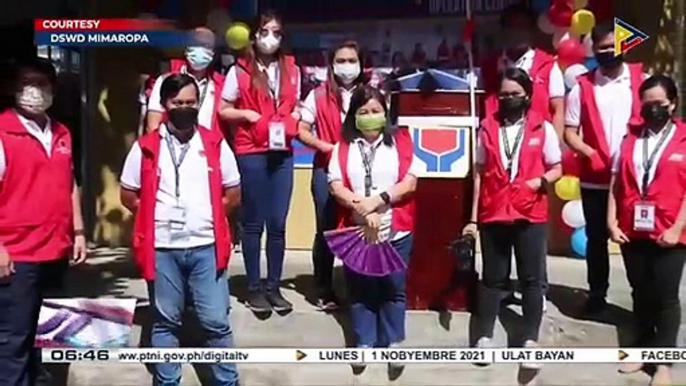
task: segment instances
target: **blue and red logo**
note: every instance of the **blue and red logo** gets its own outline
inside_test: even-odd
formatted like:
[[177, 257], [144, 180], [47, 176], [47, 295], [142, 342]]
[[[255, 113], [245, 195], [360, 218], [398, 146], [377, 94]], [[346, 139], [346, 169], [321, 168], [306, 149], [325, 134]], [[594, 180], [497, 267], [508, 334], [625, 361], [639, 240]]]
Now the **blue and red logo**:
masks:
[[413, 128], [412, 133], [414, 144], [414, 150], [415, 154], [426, 166], [426, 173], [448, 173], [457, 172], [454, 165], [463, 158], [467, 152], [467, 147], [469, 143], [467, 140], [468, 129], [461, 129], [443, 128], [439, 129], [427, 128]]

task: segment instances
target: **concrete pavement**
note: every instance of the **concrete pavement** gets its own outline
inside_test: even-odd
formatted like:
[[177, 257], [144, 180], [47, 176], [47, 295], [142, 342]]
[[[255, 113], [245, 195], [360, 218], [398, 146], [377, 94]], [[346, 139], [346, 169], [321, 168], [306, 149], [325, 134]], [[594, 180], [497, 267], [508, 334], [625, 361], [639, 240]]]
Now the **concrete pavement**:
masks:
[[[648, 379], [644, 374], [626, 376], [617, 374], [615, 365], [547, 365], [534, 380], [517, 380], [517, 366], [501, 365], [482, 368], [466, 365], [408, 365], [401, 377], [391, 382], [384, 365], [371, 365], [362, 375], [354, 375], [348, 365], [269, 365], [247, 364], [239, 366], [242, 386], [339, 385], [512, 385], [523, 383], [545, 385], [645, 385]], [[265, 320], [258, 319], [240, 303], [245, 286], [244, 268], [240, 256], [235, 256], [231, 265], [232, 312], [231, 316], [237, 347], [344, 347], [352, 338], [346, 314], [331, 316], [319, 313], [308, 300], [312, 289], [312, 282], [309, 253], [290, 251], [287, 256], [283, 285], [284, 293], [294, 304], [296, 310], [287, 316], [272, 315]], [[620, 258], [613, 258], [609, 298], [613, 305], [599, 320], [582, 320], [579, 311], [585, 286], [585, 264], [583, 260], [549, 257], [549, 278], [552, 285], [549, 295], [549, 306], [542, 328], [541, 345], [553, 347], [615, 347], [630, 340], [631, 306], [630, 293]], [[146, 287], [128, 258], [126, 250], [99, 250], [87, 265], [71, 271], [67, 295], [97, 297], [135, 297], [140, 299], [132, 340], [134, 345], [146, 340], [143, 326], [148, 325]], [[470, 315], [463, 313], [439, 313], [414, 311], [409, 313], [407, 347], [468, 347], [470, 340]], [[67, 385], [132, 385], [149, 384], [150, 378], [144, 366], [135, 364], [94, 364], [79, 363], [59, 369]], [[511, 306], [503, 312], [495, 340], [504, 345], [515, 332], [520, 312], [519, 307]], [[210, 384], [207, 368], [184, 366], [184, 385]], [[198, 347], [197, 327], [189, 327], [186, 346]], [[677, 365], [677, 378], [686, 383], [686, 371]], [[685, 345], [685, 333], [680, 335], [680, 345]], [[682, 296], [686, 295], [686, 285], [682, 284]]]

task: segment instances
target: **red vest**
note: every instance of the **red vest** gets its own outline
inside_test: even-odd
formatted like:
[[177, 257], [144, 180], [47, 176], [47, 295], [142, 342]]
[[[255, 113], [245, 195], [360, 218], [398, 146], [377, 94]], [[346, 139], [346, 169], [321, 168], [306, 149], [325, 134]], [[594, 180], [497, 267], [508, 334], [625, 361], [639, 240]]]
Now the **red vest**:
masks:
[[[676, 222], [686, 191], [686, 125], [681, 122], [676, 122], [676, 130], [657, 163], [655, 177], [649, 185], [645, 201], [655, 204], [655, 230], [651, 232], [634, 231], [633, 225], [635, 204], [641, 201], [639, 183], [643, 176], [636, 176], [633, 153], [636, 141], [642, 133], [642, 126], [630, 126], [630, 130], [621, 146], [620, 153], [619, 168], [615, 183], [615, 192], [618, 226], [630, 239], [648, 239], [657, 240], [659, 236]], [[686, 232], [682, 232], [678, 243], [686, 245]]]
[[[211, 129], [225, 134], [228, 133], [221, 121], [219, 117], [219, 109], [221, 108], [222, 98], [221, 96], [225, 80], [225, 76], [212, 70], [209, 74], [209, 81], [213, 82], [214, 86], [214, 94], [213, 115], [211, 123]], [[183, 73], [181, 72], [187, 64], [184, 60], [172, 60], [170, 64], [171, 68], [170, 72], [162, 76], [166, 77], [167, 75]], [[163, 117], [163, 121], [167, 120]]]
[[[606, 165], [606, 169], [598, 174], [592, 171], [588, 158], [584, 157], [580, 158], [580, 178], [582, 182], [606, 185], [610, 183], [611, 173], [611, 155], [600, 112], [596, 103], [594, 88], [595, 76], [598, 70], [578, 77], [580, 92], [580, 123], [583, 140], [586, 144], [595, 149]], [[643, 80], [643, 70], [640, 64], [629, 64], [630, 80], [633, 96], [632, 113], [630, 121], [636, 123], [641, 121], [640, 114], [641, 105], [638, 91]]]
[[[414, 197], [410, 196], [392, 205], [392, 220], [391, 229], [397, 232], [407, 231], [412, 232], [414, 228], [415, 216], [415, 201]], [[414, 148], [412, 139], [407, 129], [399, 129], [394, 136], [395, 146], [397, 150], [399, 159], [399, 165], [398, 182], [402, 181], [408, 173], [414, 157]], [[338, 150], [339, 162], [345, 187], [351, 190], [351, 184], [348, 175], [348, 160], [350, 145], [348, 142], [340, 141]], [[339, 228], [356, 225], [353, 219], [352, 211], [339, 205], [338, 216], [338, 220]]]
[[[161, 143], [162, 139], [158, 131], [146, 134], [137, 141], [142, 151], [141, 178], [141, 188], [139, 192], [139, 207], [135, 216], [133, 234], [133, 248], [135, 261], [146, 280], [155, 280], [155, 211], [160, 179], [158, 163]], [[223, 200], [224, 191], [221, 178], [220, 153], [220, 148], [223, 138], [220, 133], [200, 127], [196, 130], [202, 141], [208, 165], [210, 192], [210, 200], [212, 208], [217, 265], [218, 271], [227, 268], [231, 251], [231, 238]]]
[[239, 90], [239, 97], [236, 103], [236, 108], [256, 111], [263, 117], [255, 124], [245, 122], [237, 123], [234, 140], [235, 153], [238, 155], [255, 153], [268, 151], [269, 129], [270, 122], [282, 122], [285, 127], [287, 148], [291, 149], [291, 140], [297, 136], [298, 121], [291, 116], [298, 103], [297, 92], [299, 85], [298, 69], [292, 56], [286, 56], [287, 74], [280, 74], [280, 94], [278, 102], [274, 101], [268, 90], [253, 85], [252, 78], [252, 66], [244, 59], [239, 59], [236, 66]]
[[[342, 128], [341, 111], [336, 96], [331, 94], [328, 83], [324, 83], [315, 89], [316, 117], [316, 125], [317, 135], [319, 139], [328, 143], [335, 144], [339, 142]], [[330, 153], [324, 153], [317, 151], [314, 157], [314, 167], [323, 168], [327, 169], [330, 158]]]
[[[552, 112], [550, 106], [550, 95], [549, 90], [550, 76], [555, 60], [553, 56], [539, 49], [535, 49], [533, 61], [529, 74], [533, 82], [533, 89], [531, 103], [531, 109], [539, 114], [547, 121], [552, 121]], [[501, 75], [499, 69], [499, 63], [502, 59], [501, 56], [495, 56], [488, 59], [483, 67], [484, 89], [486, 93], [485, 106], [485, 118], [497, 112], [499, 107], [497, 94], [500, 88], [499, 80]]]
[[69, 256], [72, 252], [74, 232], [72, 198], [74, 181], [72, 157], [72, 143], [69, 130], [63, 125], [53, 120], [52, 125], [53, 134], [51, 155], [48, 156], [42, 144], [28, 132], [13, 109], [9, 109], [0, 114], [0, 139], [4, 149], [7, 167], [0, 188], [0, 240], [13, 260], [23, 262], [39, 262], [60, 259]]
[[547, 195], [545, 191], [533, 191], [524, 183], [528, 180], [542, 177], [546, 171], [543, 153], [543, 149], [546, 137], [543, 117], [531, 110], [527, 116], [523, 135], [520, 145], [520, 151], [517, 175], [512, 183], [502, 161], [500, 149], [500, 123], [492, 116], [482, 122], [481, 139], [485, 155], [485, 161], [482, 168], [479, 203], [478, 220], [481, 224], [495, 222], [510, 223], [516, 220], [527, 220], [533, 223], [543, 223], [547, 221], [548, 215]]

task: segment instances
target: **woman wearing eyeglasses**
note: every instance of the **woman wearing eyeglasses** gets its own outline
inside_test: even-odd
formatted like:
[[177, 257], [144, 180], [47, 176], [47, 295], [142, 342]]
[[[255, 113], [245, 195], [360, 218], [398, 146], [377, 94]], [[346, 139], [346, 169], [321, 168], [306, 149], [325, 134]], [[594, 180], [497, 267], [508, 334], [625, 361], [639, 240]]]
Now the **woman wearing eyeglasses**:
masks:
[[[542, 316], [542, 287], [543, 273], [541, 267], [546, 255], [546, 239], [548, 212], [546, 187], [561, 177], [561, 154], [558, 137], [551, 123], [546, 121], [540, 114], [530, 109], [533, 82], [524, 70], [513, 68], [505, 70], [501, 79], [498, 96], [499, 110], [485, 119], [479, 132], [475, 163], [474, 190], [471, 222], [465, 228], [463, 233], [476, 235], [478, 222], [483, 261], [482, 286], [479, 309], [480, 321], [480, 338], [476, 346], [483, 348], [494, 348], [492, 340], [495, 322], [503, 299], [509, 292], [510, 263], [513, 249], [516, 261], [518, 278], [522, 286], [523, 308], [523, 325], [521, 343], [524, 347], [536, 348]], [[525, 362], [521, 367], [537, 369], [538, 365]]]

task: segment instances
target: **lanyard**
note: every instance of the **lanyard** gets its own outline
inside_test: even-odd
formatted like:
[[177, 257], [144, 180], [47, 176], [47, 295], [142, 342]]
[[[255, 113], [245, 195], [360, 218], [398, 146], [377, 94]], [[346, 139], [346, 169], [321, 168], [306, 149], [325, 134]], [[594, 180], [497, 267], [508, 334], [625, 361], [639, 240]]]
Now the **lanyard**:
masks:
[[505, 154], [507, 161], [506, 169], [509, 174], [511, 169], [513, 156], [521, 141], [523, 136], [525, 123], [522, 123], [515, 138], [512, 148], [511, 149], [509, 141], [505, 127], [501, 128], [501, 133], [503, 140], [503, 145]]
[[175, 195], [178, 201], [180, 197], [180, 178], [179, 169], [185, 158], [190, 146], [191, 145], [187, 143], [182, 145], [178, 160], [177, 159], [174, 147], [172, 143], [171, 134], [167, 134], [166, 141], [172, 161], [174, 167], [175, 175]]
[[674, 125], [669, 125], [671, 126], [664, 131], [650, 154], [649, 155], [648, 148], [648, 139], [647, 130], [644, 130], [643, 137], [643, 171], [641, 191], [641, 195], [643, 200], [647, 196], [647, 192], [649, 183], [649, 178], [650, 170], [653, 165], [658, 152], [663, 145], [666, 139], [669, 135]]
[[371, 197], [372, 179], [372, 169], [375, 156], [377, 148], [379, 147], [380, 143], [373, 146], [367, 153], [362, 142], [358, 142], [358, 147], [362, 155], [365, 172], [364, 187], [365, 185], [365, 197]]

